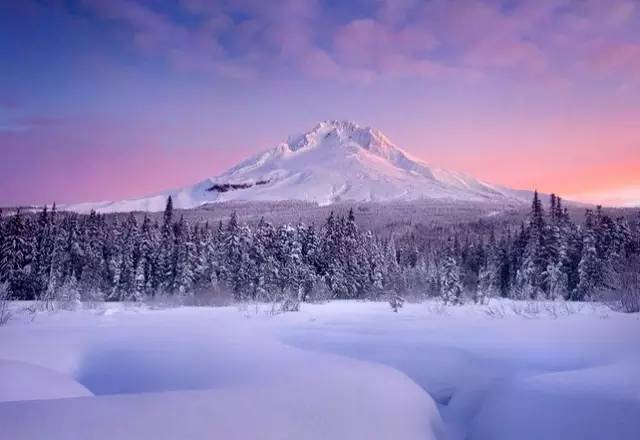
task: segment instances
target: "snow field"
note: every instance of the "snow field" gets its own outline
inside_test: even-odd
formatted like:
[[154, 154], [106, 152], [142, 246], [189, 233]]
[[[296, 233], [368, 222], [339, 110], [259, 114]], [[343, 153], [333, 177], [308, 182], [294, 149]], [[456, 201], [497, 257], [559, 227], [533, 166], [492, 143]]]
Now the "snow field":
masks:
[[[502, 300], [487, 306], [442, 307], [439, 303], [407, 304], [395, 314], [386, 303], [338, 301], [319, 305], [304, 304], [301, 312], [270, 316], [268, 306], [155, 310], [110, 303], [98, 311], [83, 310], [40, 315], [33, 321], [19, 314], [0, 333], [0, 373], [9, 365], [22, 376], [35, 378], [33, 385], [0, 397], [0, 423], [7, 438], [96, 438], [235, 438], [464, 439], [640, 439], [640, 343], [640, 316], [615, 313], [602, 306], [570, 304], [525, 304]], [[6, 390], [5, 376], [0, 374], [0, 390]], [[43, 380], [44, 372], [55, 375], [57, 380]]]

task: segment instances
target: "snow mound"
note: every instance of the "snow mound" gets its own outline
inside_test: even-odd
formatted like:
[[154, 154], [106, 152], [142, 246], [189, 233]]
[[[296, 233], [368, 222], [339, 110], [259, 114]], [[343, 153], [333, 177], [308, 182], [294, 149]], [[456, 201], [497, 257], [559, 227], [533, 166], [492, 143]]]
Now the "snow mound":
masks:
[[0, 359], [0, 402], [31, 400], [56, 399], [88, 396], [92, 396], [91, 392], [82, 385], [69, 377], [53, 370], [22, 362], [4, 359]]
[[[0, 337], [0, 356], [10, 356], [31, 362], [44, 362], [69, 375], [95, 393], [96, 397], [41, 401], [0, 403], [0, 432], [8, 438], [40, 439], [45, 432], [48, 439], [137, 439], [142, 438], [165, 439], [185, 438], [190, 439], [324, 439], [328, 438], [407, 439], [438, 439], [443, 426], [436, 404], [427, 393], [404, 374], [387, 366], [293, 348], [271, 338], [261, 319], [247, 320], [234, 308], [213, 309], [185, 307], [162, 311], [114, 309], [114, 313], [97, 315], [83, 311], [44, 315], [29, 325], [12, 320]], [[28, 384], [35, 395], [50, 384], [36, 381]], [[22, 374], [28, 379], [32, 371], [26, 368]]]
[[323, 121], [306, 133], [289, 137], [288, 141], [244, 161], [218, 176], [200, 182], [188, 187], [165, 192], [144, 198], [111, 202], [87, 203], [69, 206], [64, 208], [84, 213], [93, 209], [99, 212], [133, 211], [159, 211], [164, 209], [167, 197], [171, 195], [176, 208], [194, 208], [208, 203], [240, 200], [247, 201], [305, 200], [324, 205], [342, 201], [403, 201], [423, 199], [448, 199], [460, 201], [485, 201], [506, 204], [519, 204], [529, 202], [530, 192], [513, 190], [483, 182], [469, 175], [430, 166], [399, 148], [377, 129], [360, 126], [352, 121]]
[[[337, 301], [321, 305], [303, 304], [301, 312], [271, 316], [253, 307], [143, 309], [114, 304], [103, 305], [109, 314], [83, 310], [39, 315], [35, 322], [13, 319], [0, 332], [0, 357], [45, 366], [77, 380], [97, 396], [89, 397], [0, 403], [0, 437], [27, 439], [44, 438], [130, 438], [320, 439], [325, 438], [491, 440], [552, 439], [640, 439], [640, 344], [640, 320], [637, 315], [603, 311], [598, 307], [567, 308], [567, 313], [548, 312], [544, 304], [533, 320], [529, 311], [497, 318], [484, 312], [482, 306], [436, 307], [434, 302], [407, 304], [396, 314], [384, 303]], [[34, 393], [47, 383], [33, 381]]]
[[[0, 405], [0, 425], [6, 438], [40, 439], [45, 432], [48, 439], [138, 439], [142, 438], [165, 439], [277, 439], [376, 439], [435, 440], [438, 420], [437, 410], [417, 387], [398, 381], [394, 375], [380, 376], [367, 375], [353, 383], [345, 380], [337, 383], [309, 380], [291, 380], [286, 383], [225, 389], [106, 396], [55, 401], [20, 402]], [[376, 380], [376, 386], [364, 383], [365, 378]]]
[[637, 373], [637, 363], [619, 363], [612, 365], [595, 367], [572, 371], [555, 372], [517, 378], [502, 384], [488, 395], [470, 429], [469, 440], [507, 440], [567, 439], [598, 440], [608, 438], [619, 440], [637, 440], [640, 435], [640, 379]]

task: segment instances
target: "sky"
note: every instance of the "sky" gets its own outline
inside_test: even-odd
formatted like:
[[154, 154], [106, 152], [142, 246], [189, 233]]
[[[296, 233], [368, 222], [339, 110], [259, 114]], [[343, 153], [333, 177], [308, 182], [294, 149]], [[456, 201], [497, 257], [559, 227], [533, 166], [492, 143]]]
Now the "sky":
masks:
[[346, 119], [379, 129], [400, 147], [431, 165], [465, 172], [492, 183], [559, 194], [569, 199], [614, 205], [640, 206], [640, 0], [171, 0], [0, 0], [0, 205], [59, 203], [110, 200], [141, 196], [189, 184], [220, 173], [250, 155], [271, 147], [325, 119]]

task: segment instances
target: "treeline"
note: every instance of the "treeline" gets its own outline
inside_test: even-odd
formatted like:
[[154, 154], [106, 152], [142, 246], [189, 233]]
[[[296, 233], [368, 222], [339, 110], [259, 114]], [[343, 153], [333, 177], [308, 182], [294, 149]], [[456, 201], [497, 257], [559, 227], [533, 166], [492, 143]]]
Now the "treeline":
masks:
[[269, 301], [285, 298], [306, 300], [311, 297], [362, 298], [368, 295], [378, 295], [385, 287], [390, 288], [401, 274], [391, 241], [384, 242], [372, 234], [359, 232], [352, 211], [348, 217], [330, 215], [319, 231], [312, 225], [273, 225], [263, 220], [253, 228], [239, 223], [235, 214], [224, 224], [189, 224], [181, 217], [175, 220], [170, 197], [161, 223], [156, 223], [145, 217], [140, 224], [132, 213], [123, 221], [117, 217], [100, 215], [93, 212], [87, 216], [43, 210], [35, 218], [18, 213], [1, 221], [0, 282], [7, 282], [10, 296], [15, 299], [136, 301], [160, 295], [189, 295], [212, 292], [232, 292], [235, 299]]
[[329, 215], [322, 225], [276, 225], [263, 221], [253, 226], [240, 224], [235, 213], [227, 221], [216, 224], [192, 223], [175, 218], [170, 197], [162, 221], [152, 221], [146, 216], [139, 222], [132, 213], [125, 218], [111, 215], [60, 213], [45, 209], [36, 215], [17, 214], [0, 218], [0, 284], [5, 285], [12, 299], [55, 301], [138, 301], [159, 296], [230, 295], [237, 301], [301, 301], [335, 298], [360, 298], [377, 299], [391, 293], [441, 297], [445, 303], [458, 304], [471, 297], [479, 302], [494, 296], [522, 299], [553, 299], [592, 300], [603, 291], [618, 288], [623, 272], [640, 252], [640, 217], [631, 225], [624, 219], [610, 219], [599, 207], [595, 212], [587, 210], [584, 224], [577, 225], [570, 219], [559, 198], [552, 196], [549, 210], [545, 211], [536, 193], [528, 217], [519, 230], [478, 232], [460, 224], [453, 237], [445, 237], [420, 249], [415, 245], [416, 237], [381, 237], [358, 228], [352, 211], [346, 216]]
[[[552, 194], [546, 211], [536, 191], [527, 218], [516, 231], [508, 230], [501, 233], [492, 229], [479, 236], [476, 231], [466, 235], [464, 226], [441, 250], [428, 251], [426, 267], [436, 267], [432, 272], [427, 269], [432, 294], [442, 290], [442, 270], [460, 274], [460, 286], [455, 283], [453, 298], [461, 298], [461, 292], [475, 292], [476, 301], [481, 302], [490, 297], [497, 296], [515, 299], [562, 299], [580, 301], [602, 299], [625, 289], [622, 283], [628, 273], [639, 271], [638, 258], [640, 251], [640, 212], [631, 225], [624, 217], [612, 219], [599, 205], [595, 210], [586, 209], [583, 224], [577, 224], [572, 221], [560, 198]], [[460, 244], [460, 236], [466, 237], [464, 244]]]

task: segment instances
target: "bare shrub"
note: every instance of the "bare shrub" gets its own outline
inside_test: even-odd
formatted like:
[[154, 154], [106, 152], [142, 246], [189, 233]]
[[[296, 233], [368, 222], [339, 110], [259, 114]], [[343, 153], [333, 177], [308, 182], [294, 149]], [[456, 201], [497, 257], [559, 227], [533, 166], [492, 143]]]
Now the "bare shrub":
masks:
[[271, 314], [274, 315], [282, 313], [291, 312], [295, 312], [299, 311], [302, 296], [302, 292], [299, 288], [298, 292], [294, 289], [286, 289], [279, 294], [274, 296], [272, 304]]
[[507, 313], [504, 304], [499, 304], [496, 306], [488, 305], [484, 310], [487, 315], [492, 318], [497, 319], [502, 319], [506, 317]]
[[509, 315], [512, 315], [528, 319], [547, 318], [557, 319], [575, 314], [579, 312], [581, 308], [575, 304], [567, 301], [561, 300], [554, 301], [548, 300], [527, 300], [525, 301], [510, 301], [506, 303], [502, 302], [492, 305], [488, 305], [483, 310], [490, 317], [498, 319], [502, 319]]
[[401, 296], [396, 293], [392, 293], [394, 294], [391, 294], [388, 301], [392, 310], [397, 313], [398, 312], [400, 308], [402, 308], [406, 300]]
[[612, 283], [612, 286], [599, 293], [599, 299], [614, 310], [626, 313], [640, 313], [640, 257], [636, 257], [626, 262], [619, 268], [616, 282]]

